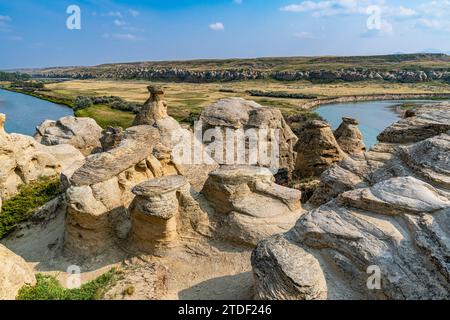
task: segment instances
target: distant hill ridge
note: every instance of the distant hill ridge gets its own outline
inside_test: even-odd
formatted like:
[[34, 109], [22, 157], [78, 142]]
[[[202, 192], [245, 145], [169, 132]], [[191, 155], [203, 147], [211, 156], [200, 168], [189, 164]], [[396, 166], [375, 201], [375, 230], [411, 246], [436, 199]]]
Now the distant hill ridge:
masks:
[[336, 56], [314, 57], [285, 57], [242, 59], [171, 61], [136, 62], [124, 63], [112, 63], [86, 67], [59, 67], [39, 69], [28, 69], [16, 70], [36, 77], [55, 78], [90, 79], [98, 78], [103, 79], [133, 79], [184, 82], [208, 82], [265, 79], [273, 79], [283, 81], [305, 80], [329, 82], [340, 80], [345, 81], [382, 80], [397, 82], [422, 82], [436, 80], [450, 81], [450, 56], [443, 54], [420, 53], [422, 54], [399, 54], [379, 56], [363, 56], [341, 57]]

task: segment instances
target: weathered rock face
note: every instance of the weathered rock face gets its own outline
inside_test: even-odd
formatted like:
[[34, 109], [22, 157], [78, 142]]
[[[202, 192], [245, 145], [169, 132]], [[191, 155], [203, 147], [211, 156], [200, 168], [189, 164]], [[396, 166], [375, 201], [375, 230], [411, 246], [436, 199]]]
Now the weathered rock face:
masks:
[[377, 137], [380, 142], [391, 143], [402, 143], [417, 142], [450, 130], [450, 116], [447, 111], [448, 109], [448, 103], [437, 106], [433, 106], [431, 105], [426, 108], [419, 108], [413, 117], [409, 117], [391, 126], [385, 130]]
[[163, 100], [164, 96], [164, 92], [161, 88], [154, 86], [149, 86], [148, 89], [150, 93], [150, 97], [144, 104], [140, 111], [137, 115], [134, 121], [133, 126], [146, 125], [154, 125], [156, 121], [158, 121], [168, 117], [167, 110], [167, 103]]
[[31, 268], [22, 258], [16, 255], [5, 247], [0, 244], [0, 300], [14, 300], [22, 287], [26, 285], [34, 285], [36, 281], [33, 270]]
[[275, 184], [273, 175], [268, 169], [259, 167], [239, 166], [224, 166], [211, 173], [202, 192], [215, 210], [218, 221], [216, 232], [222, 237], [240, 243], [254, 245], [260, 240], [277, 233], [283, 232], [291, 227], [302, 212], [300, 201], [301, 197], [300, 191], [283, 187]]
[[118, 147], [120, 143], [123, 138], [123, 129], [119, 127], [117, 128], [111, 127], [109, 127], [102, 131], [102, 135], [100, 139], [101, 146], [103, 151], [108, 151]]
[[295, 175], [300, 178], [306, 178], [318, 176], [327, 169], [344, 158], [344, 154], [334, 136], [330, 126], [327, 122], [319, 120], [311, 120], [306, 123], [299, 134], [299, 140], [296, 145], [295, 148], [297, 155], [295, 167]]
[[68, 116], [55, 121], [46, 120], [39, 126], [36, 129], [35, 139], [42, 144], [50, 146], [64, 144], [68, 144], [73, 146], [82, 152], [86, 156], [90, 154], [97, 149], [101, 147], [100, 139], [102, 135], [102, 129], [92, 118], [79, 118], [71, 116]]
[[152, 156], [153, 148], [159, 141], [158, 130], [145, 126], [131, 128], [125, 131], [124, 138], [118, 147], [106, 152], [92, 155], [86, 159], [86, 163], [80, 168], [74, 172], [63, 173], [62, 181], [67, 184], [66, 199], [68, 205], [65, 232], [65, 249], [68, 253], [73, 252], [79, 255], [89, 255], [98, 253], [111, 246], [118, 237], [126, 237], [126, 231], [120, 230], [121, 222], [127, 220], [128, 213], [127, 208], [135, 196], [130, 191], [135, 185], [164, 173], [157, 166], [161, 164]]
[[16, 194], [20, 185], [29, 183], [43, 177], [49, 177], [58, 176], [61, 171], [74, 165], [80, 165], [85, 160], [80, 152], [70, 145], [46, 146], [40, 144], [31, 137], [18, 134], [7, 134], [4, 130], [3, 125], [6, 119], [4, 115], [0, 113], [0, 196], [4, 198], [10, 197]]
[[450, 186], [448, 182], [450, 175], [450, 136], [441, 120], [450, 115], [450, 105], [419, 108], [418, 116], [405, 119], [387, 129], [382, 135], [393, 137], [392, 132], [396, 132], [396, 140], [411, 142], [405, 145], [380, 143], [360, 160], [346, 159], [322, 174], [322, 185], [316, 192], [316, 203], [321, 205], [303, 216], [291, 230], [283, 235], [262, 241], [253, 253], [252, 262], [255, 278], [256, 298], [264, 299], [450, 299], [450, 268], [448, 258], [450, 254], [450, 232], [447, 227], [450, 222]]
[[[267, 142], [269, 146], [273, 139], [278, 140], [279, 157], [276, 161], [276, 166], [280, 168], [286, 168], [289, 172], [293, 171], [295, 163], [295, 157], [294, 146], [298, 139], [286, 123], [280, 111], [276, 109], [264, 107], [252, 101], [248, 101], [240, 98], [232, 98], [230, 99], [224, 99], [204, 109], [200, 117], [203, 127], [203, 131], [216, 128], [222, 130], [219, 132], [223, 133], [228, 129], [233, 131], [240, 130], [256, 129], [261, 133], [265, 129], [269, 129], [269, 134], [261, 135], [258, 143]], [[236, 162], [236, 160], [239, 156], [239, 149], [235, 148], [232, 163], [228, 162], [226, 158], [227, 149], [223, 151], [224, 157], [220, 159], [215, 156], [215, 160], [222, 164], [226, 165], [245, 164]], [[244, 162], [246, 164], [270, 167], [271, 162], [263, 159], [257, 159], [257, 163]], [[278, 136], [270, 137], [270, 129], [275, 135], [278, 131]], [[248, 157], [248, 142], [245, 146], [246, 152], [246, 157]], [[268, 149], [268, 154], [271, 154], [272, 150]]]
[[342, 123], [339, 127], [334, 133], [336, 139], [338, 144], [342, 150], [349, 155], [359, 155], [365, 153], [366, 149], [364, 142], [363, 137], [358, 127], [359, 122], [355, 119], [347, 117], [344, 117]]

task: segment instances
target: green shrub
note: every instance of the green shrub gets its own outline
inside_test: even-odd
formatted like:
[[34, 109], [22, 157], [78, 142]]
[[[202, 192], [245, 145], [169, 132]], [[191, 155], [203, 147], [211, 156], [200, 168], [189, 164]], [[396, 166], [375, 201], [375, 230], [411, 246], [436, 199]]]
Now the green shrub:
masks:
[[58, 178], [44, 178], [32, 184], [21, 186], [19, 190], [19, 194], [5, 201], [4, 201], [1, 213], [0, 214], [0, 240], [14, 230], [18, 224], [28, 219], [33, 214], [35, 210], [54, 198], [60, 194], [60, 183]]
[[117, 269], [112, 269], [94, 280], [83, 285], [77, 289], [67, 289], [63, 288], [56, 278], [48, 275], [38, 274], [36, 276], [37, 283], [33, 286], [25, 286], [21, 288], [16, 299], [19, 300], [96, 300], [101, 299], [108, 287], [118, 280], [120, 273]]
[[74, 101], [74, 109], [77, 110], [85, 109], [91, 107], [93, 104], [93, 102], [91, 98], [90, 97], [82, 96], [77, 96]]

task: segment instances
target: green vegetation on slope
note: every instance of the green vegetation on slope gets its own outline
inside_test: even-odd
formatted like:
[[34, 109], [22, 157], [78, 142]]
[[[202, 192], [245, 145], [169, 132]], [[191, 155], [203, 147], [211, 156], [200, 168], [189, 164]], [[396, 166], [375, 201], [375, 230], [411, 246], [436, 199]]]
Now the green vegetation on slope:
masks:
[[36, 182], [26, 185], [20, 187], [19, 194], [5, 201], [4, 201], [1, 213], [0, 214], [0, 239], [4, 237], [14, 230], [18, 224], [28, 219], [33, 214], [35, 210], [54, 198], [60, 194], [60, 183], [58, 178], [45, 178]]
[[125, 129], [131, 126], [133, 122], [135, 115], [134, 113], [117, 110], [105, 105], [97, 105], [90, 107], [86, 108], [75, 111], [75, 116], [80, 117], [88, 117], [92, 118], [97, 122], [100, 127], [105, 128], [109, 126], [117, 127], [121, 127]]
[[28, 80], [32, 77], [29, 75], [16, 72], [15, 73], [3, 72], [0, 71], [0, 81], [17, 81]]
[[121, 273], [117, 269], [112, 269], [94, 280], [83, 285], [77, 289], [67, 289], [63, 288], [56, 278], [51, 276], [41, 274], [37, 274], [36, 278], [37, 282], [35, 286], [25, 286], [20, 290], [16, 299], [19, 300], [98, 300], [102, 298], [108, 287], [115, 283], [119, 278]]

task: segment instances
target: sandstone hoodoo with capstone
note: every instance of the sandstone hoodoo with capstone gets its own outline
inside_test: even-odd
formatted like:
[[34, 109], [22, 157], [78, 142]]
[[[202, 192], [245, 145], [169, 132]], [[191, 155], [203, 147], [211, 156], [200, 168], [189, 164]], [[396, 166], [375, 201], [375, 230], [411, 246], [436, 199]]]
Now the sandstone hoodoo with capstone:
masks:
[[364, 143], [363, 137], [358, 127], [359, 122], [355, 119], [347, 117], [342, 117], [343, 122], [334, 133], [337, 142], [340, 147], [346, 154], [351, 155], [361, 155], [366, 151], [366, 147]]
[[[450, 222], [450, 191], [448, 181], [450, 174], [450, 134], [444, 120], [450, 118], [450, 105], [444, 104], [418, 108], [416, 116], [404, 119], [388, 128], [380, 135], [380, 139], [391, 143], [379, 143], [362, 158], [355, 159], [347, 158], [322, 174], [322, 184], [316, 192], [313, 203], [319, 206], [303, 215], [289, 232], [260, 241], [252, 256], [252, 264], [255, 277], [255, 296], [260, 299], [450, 299], [449, 232], [447, 226]], [[379, 270], [381, 285], [374, 291], [369, 277], [374, 275], [374, 270]]]
[[132, 192], [136, 195], [130, 207], [131, 219], [132, 226], [130, 236], [132, 244], [141, 251], [151, 254], [161, 255], [167, 252], [171, 248], [175, 247], [178, 241], [178, 230], [177, 223], [179, 220], [179, 208], [178, 191], [189, 185], [187, 181], [183, 176], [168, 176], [147, 181], [140, 184], [133, 188]]
[[303, 212], [300, 201], [301, 197], [300, 191], [280, 186], [274, 183], [274, 176], [267, 168], [247, 166], [224, 166], [211, 173], [202, 192], [215, 210], [215, 216], [218, 221], [216, 232], [220, 237], [244, 244], [254, 245], [260, 240], [270, 235], [286, 231]]
[[73, 146], [82, 152], [86, 156], [97, 150], [101, 149], [100, 139], [102, 135], [102, 129], [92, 118], [79, 118], [71, 116], [67, 116], [56, 121], [46, 120], [39, 126], [36, 129], [35, 139], [42, 144], [50, 146], [55, 145], [68, 144]]

